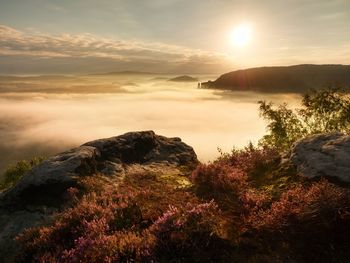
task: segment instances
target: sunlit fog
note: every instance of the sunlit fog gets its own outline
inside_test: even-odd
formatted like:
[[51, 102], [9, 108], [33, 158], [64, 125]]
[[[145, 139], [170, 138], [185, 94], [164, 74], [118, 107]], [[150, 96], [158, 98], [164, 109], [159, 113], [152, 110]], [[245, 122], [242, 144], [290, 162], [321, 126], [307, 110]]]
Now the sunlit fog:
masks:
[[[257, 101], [263, 99], [279, 102], [286, 101], [292, 104], [297, 100], [298, 96], [281, 94], [275, 95], [267, 95], [242, 92], [225, 92], [202, 89], [198, 89], [197, 82], [172, 82], [167, 80], [174, 76], [166, 75], [143, 75], [125, 74], [127, 75], [97, 76], [52, 76], [30, 77], [2, 77], [0, 84], [1, 95], [0, 100], [0, 144], [1, 152], [6, 153], [0, 160], [0, 170], [10, 163], [35, 156], [47, 156], [94, 139], [115, 136], [131, 131], [144, 130], [153, 130], [158, 134], [172, 137], [179, 137], [194, 148], [200, 160], [205, 161], [211, 160], [218, 155], [217, 147], [229, 152], [233, 147], [242, 147], [252, 140], [255, 144], [265, 131], [265, 123], [259, 116]], [[201, 82], [216, 76], [197, 76]]]

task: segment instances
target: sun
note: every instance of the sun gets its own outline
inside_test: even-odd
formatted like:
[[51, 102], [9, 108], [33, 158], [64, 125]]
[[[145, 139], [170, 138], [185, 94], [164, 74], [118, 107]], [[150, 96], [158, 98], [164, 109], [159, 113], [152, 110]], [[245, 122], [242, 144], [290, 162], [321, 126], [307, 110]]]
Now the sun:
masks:
[[250, 42], [252, 37], [252, 29], [250, 25], [246, 23], [245, 24], [241, 24], [237, 26], [231, 31], [230, 38], [232, 44], [238, 47], [243, 47], [247, 46]]

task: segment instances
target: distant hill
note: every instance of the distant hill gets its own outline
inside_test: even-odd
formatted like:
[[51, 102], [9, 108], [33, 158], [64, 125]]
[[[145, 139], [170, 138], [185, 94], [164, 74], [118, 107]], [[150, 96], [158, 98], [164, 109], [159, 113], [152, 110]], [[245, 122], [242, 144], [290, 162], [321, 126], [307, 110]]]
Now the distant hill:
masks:
[[341, 87], [346, 90], [350, 90], [350, 65], [318, 65], [304, 64], [302, 65], [271, 67], [263, 67], [240, 70], [235, 71], [222, 75], [214, 81], [210, 81], [202, 84], [202, 88], [209, 88], [244, 91], [279, 92], [290, 92], [303, 93], [311, 89], [318, 89], [333, 86]]
[[169, 79], [169, 81], [178, 82], [196, 82], [199, 80], [196, 78], [194, 78], [190, 76], [184, 75], [183, 76], [179, 76], [171, 79]]
[[146, 72], [140, 71], [117, 71], [115, 72], [108, 72], [102, 73], [88, 74], [91, 75], [98, 76], [115, 75], [157, 75], [161, 73]]
[[77, 76], [71, 75], [73, 76], [67, 75], [23, 75], [25, 76], [19, 75], [0, 75], [0, 82], [3, 81], [25, 81], [23, 80], [30, 81], [37, 81], [50, 80], [54, 81], [59, 80], [61, 81], [66, 80], [68, 81], [73, 80], [77, 80], [80, 78]]

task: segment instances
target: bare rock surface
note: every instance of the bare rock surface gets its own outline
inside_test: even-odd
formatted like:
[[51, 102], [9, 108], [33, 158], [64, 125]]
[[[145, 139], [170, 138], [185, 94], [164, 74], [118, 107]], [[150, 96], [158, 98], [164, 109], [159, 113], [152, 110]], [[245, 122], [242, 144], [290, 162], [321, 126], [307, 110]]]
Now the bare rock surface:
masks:
[[0, 204], [9, 204], [10, 206], [43, 205], [51, 205], [55, 206], [56, 201], [59, 202], [57, 197], [66, 189], [75, 185], [78, 176], [92, 175], [97, 172], [97, 158], [99, 155], [99, 151], [92, 147], [82, 146], [59, 154], [50, 158], [36, 166], [23, 177], [13, 188], [2, 194]]
[[350, 135], [346, 135], [339, 133], [332, 133], [330, 134], [323, 134], [310, 136], [295, 143], [291, 150], [289, 160], [296, 166], [298, 174], [307, 178], [326, 177], [350, 184]]
[[155, 171], [158, 175], [162, 171], [168, 173], [172, 172], [181, 175], [182, 166], [190, 169], [196, 166], [198, 160], [193, 148], [182, 142], [180, 138], [169, 138], [157, 135], [152, 131], [145, 131], [141, 132], [132, 132], [119, 136], [88, 142], [81, 146], [59, 154], [48, 159], [36, 166], [30, 171], [12, 188], [0, 194], [0, 258], [5, 259], [1, 262], [13, 262], [17, 247], [13, 239], [25, 229], [42, 223], [50, 219], [53, 212], [57, 211], [64, 202], [64, 196], [68, 188], [76, 185], [79, 179], [84, 176], [102, 175], [121, 180], [126, 173], [141, 171]]

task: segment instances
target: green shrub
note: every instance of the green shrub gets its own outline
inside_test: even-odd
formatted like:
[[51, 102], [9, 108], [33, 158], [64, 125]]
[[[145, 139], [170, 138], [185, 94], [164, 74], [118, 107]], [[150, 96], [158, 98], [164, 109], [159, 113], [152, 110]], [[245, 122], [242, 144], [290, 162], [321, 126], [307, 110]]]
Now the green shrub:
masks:
[[1, 191], [13, 186], [24, 174], [43, 161], [45, 159], [42, 157], [36, 157], [28, 161], [24, 160], [20, 161], [13, 165], [10, 165], [5, 171], [0, 181], [0, 191]]
[[337, 132], [349, 133], [350, 129], [350, 96], [335, 89], [325, 89], [327, 90], [313, 91], [303, 96], [301, 108], [293, 110], [289, 109], [286, 104], [280, 105], [276, 107], [271, 103], [267, 103], [264, 101], [259, 101], [260, 105], [260, 115], [268, 121], [267, 129], [269, 133], [261, 139], [260, 144], [266, 146], [275, 147], [281, 150], [286, 150], [297, 140], [311, 134]]

